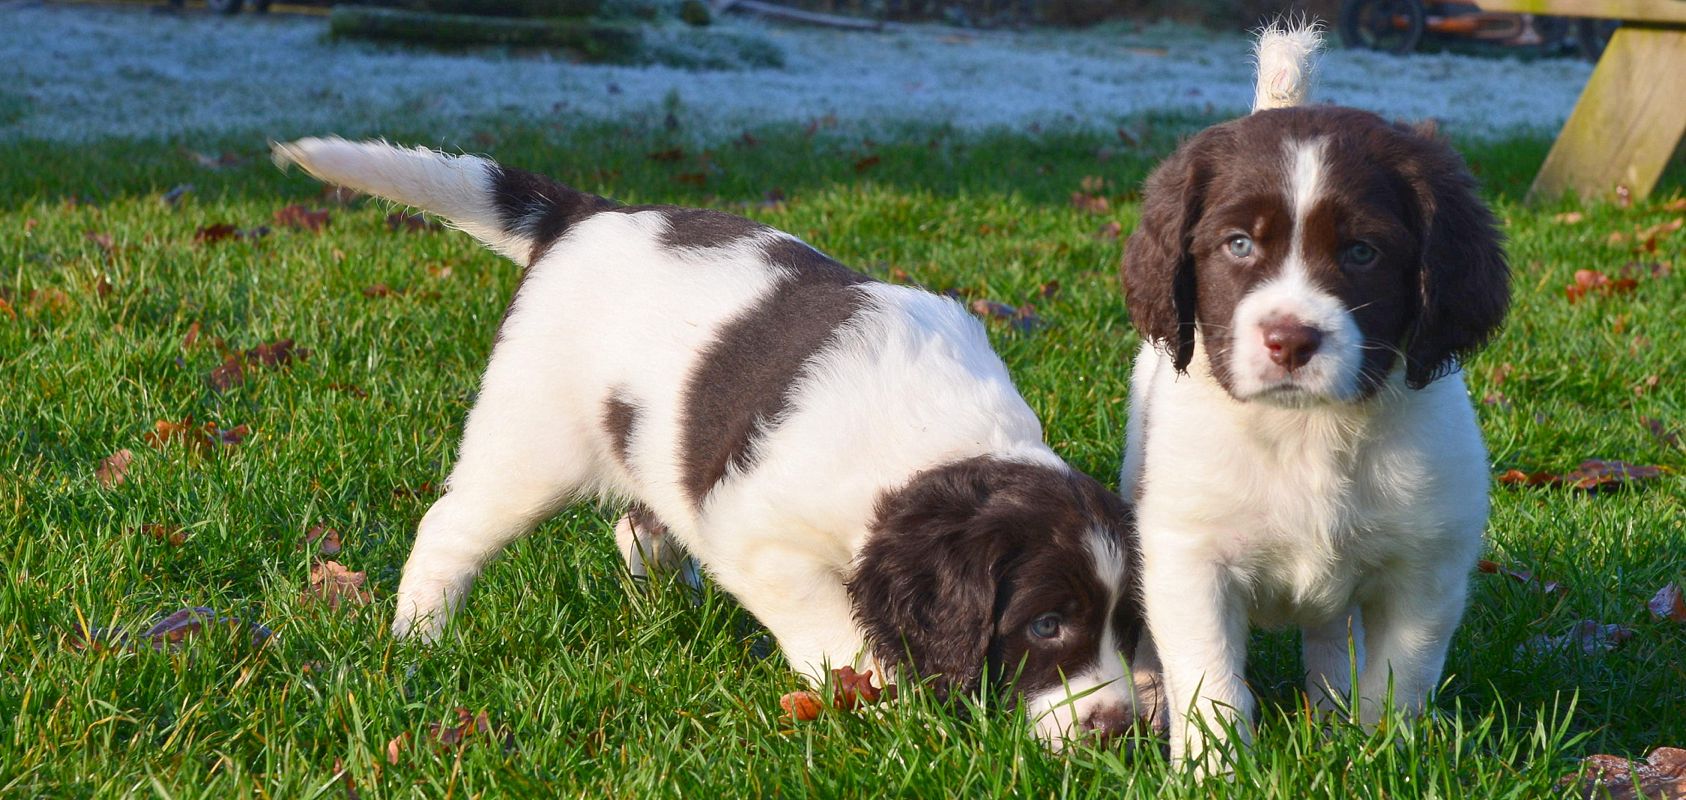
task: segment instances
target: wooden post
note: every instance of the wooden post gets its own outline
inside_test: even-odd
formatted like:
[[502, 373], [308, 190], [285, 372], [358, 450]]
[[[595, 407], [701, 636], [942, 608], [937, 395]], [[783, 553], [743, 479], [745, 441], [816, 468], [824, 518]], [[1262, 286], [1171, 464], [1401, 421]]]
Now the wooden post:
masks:
[[1645, 197], [1653, 189], [1686, 131], [1686, 30], [1634, 26], [1618, 28], [1529, 191], [1529, 199], [1554, 200], [1568, 190], [1587, 196], [1606, 196], [1624, 186], [1634, 199]]

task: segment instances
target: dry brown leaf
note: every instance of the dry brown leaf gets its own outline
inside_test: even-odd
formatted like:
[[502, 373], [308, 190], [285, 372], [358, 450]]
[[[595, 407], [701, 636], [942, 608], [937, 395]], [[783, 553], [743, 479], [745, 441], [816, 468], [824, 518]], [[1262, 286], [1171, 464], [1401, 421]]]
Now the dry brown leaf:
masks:
[[1114, 220], [1106, 223], [1101, 226], [1094, 235], [1095, 238], [1111, 241], [1115, 241], [1122, 237], [1122, 226], [1120, 222]]
[[110, 235], [105, 233], [89, 231], [84, 234], [86, 240], [93, 243], [108, 254], [114, 251], [116, 247], [114, 241]]
[[226, 358], [224, 362], [210, 372], [208, 378], [209, 382], [213, 388], [219, 391], [224, 391], [245, 382], [244, 366], [239, 357], [230, 355]]
[[427, 232], [442, 230], [442, 224], [429, 219], [425, 215], [418, 213], [413, 213], [394, 212], [385, 218], [386, 225], [390, 231]]
[[1679, 432], [1674, 430], [1662, 420], [1649, 417], [1642, 417], [1641, 421], [1653, 437], [1663, 444], [1672, 447], [1677, 447], [1681, 444]]
[[1576, 224], [1580, 222], [1584, 219], [1583, 213], [1578, 211], [1571, 211], [1554, 215], [1553, 220], [1558, 223], [1563, 224]]
[[185, 544], [189, 535], [180, 526], [157, 523], [144, 523], [137, 529], [138, 533], [159, 542], [178, 547]]
[[986, 319], [996, 319], [1006, 321], [1022, 333], [1029, 333], [1042, 326], [1044, 322], [1035, 313], [1034, 305], [1027, 303], [1018, 307], [982, 298], [971, 301], [970, 308], [977, 315]]
[[341, 550], [341, 534], [336, 530], [319, 524], [310, 528], [305, 534], [297, 547], [304, 548], [314, 546], [320, 555], [332, 557], [339, 554]]
[[1104, 214], [1110, 212], [1110, 206], [1107, 197], [1081, 192], [1072, 192], [1070, 202], [1073, 207], [1091, 214]]
[[233, 631], [248, 633], [252, 645], [261, 646], [274, 634], [270, 629], [257, 623], [248, 623], [231, 616], [219, 615], [210, 607], [187, 607], [161, 617], [145, 631], [133, 636], [120, 629], [84, 629], [80, 621], [72, 626], [72, 634], [68, 644], [71, 648], [97, 651], [112, 650], [141, 651], [144, 647], [158, 652], [179, 650], [186, 641], [213, 625], [222, 625]]
[[194, 321], [190, 325], [182, 340], [181, 347], [184, 349], [191, 349], [197, 345], [200, 335], [201, 325], [199, 321]]
[[294, 204], [282, 208], [274, 212], [274, 221], [279, 225], [286, 227], [314, 232], [319, 232], [330, 224], [330, 212], [323, 210], [314, 210], [298, 204]]
[[1592, 800], [1676, 800], [1686, 796], [1686, 750], [1669, 747], [1657, 747], [1643, 762], [1612, 755], [1595, 755], [1585, 758], [1576, 772], [1559, 781], [1560, 786], [1573, 789], [1576, 796]]
[[1686, 604], [1681, 587], [1676, 584], [1671, 583], [1661, 588], [1648, 602], [1648, 609], [1653, 616], [1660, 620], [1664, 619], [1678, 622], [1686, 623]]
[[825, 708], [824, 704], [818, 695], [810, 691], [796, 691], [781, 696], [779, 703], [785, 714], [797, 721], [812, 721], [818, 718]]
[[395, 737], [388, 742], [385, 749], [386, 757], [388, 764], [394, 766], [398, 765], [403, 751], [408, 748], [411, 737], [410, 732], [404, 732]]
[[679, 183], [701, 187], [706, 185], [707, 181], [707, 173], [703, 172], [688, 172], [678, 174], [674, 176], [674, 180]]
[[122, 449], [102, 459], [95, 471], [96, 480], [105, 488], [111, 488], [122, 484], [127, 480], [127, 476], [133, 460], [133, 452], [128, 449]]
[[1542, 591], [1549, 594], [1565, 594], [1567, 589], [1555, 581], [1542, 581], [1538, 579], [1530, 572], [1523, 570], [1516, 570], [1502, 566], [1490, 560], [1483, 559], [1478, 562], [1478, 570], [1483, 573], [1503, 575], [1523, 584], [1536, 586]]
[[1565, 288], [1565, 296], [1572, 305], [1592, 293], [1612, 295], [1630, 292], [1637, 288], [1638, 281], [1631, 277], [1611, 278], [1602, 271], [1584, 269], [1575, 271], [1574, 282]]
[[675, 162], [683, 160], [686, 156], [686, 152], [681, 146], [658, 151], [654, 151], [647, 154], [647, 159], [652, 161], [663, 162]]
[[1532, 473], [1512, 468], [1498, 477], [1498, 482], [1508, 485], [1535, 486], [1564, 486], [1575, 489], [1593, 492], [1660, 477], [1664, 471], [1660, 467], [1635, 465], [1620, 461], [1591, 459], [1582, 462], [1577, 469], [1559, 474], [1541, 471]]
[[311, 565], [309, 585], [299, 598], [302, 605], [311, 605], [325, 603], [330, 609], [339, 610], [343, 605], [364, 606], [372, 602], [372, 594], [364, 588], [366, 581], [366, 573], [353, 571], [334, 561], [318, 561]]
[[1561, 652], [1576, 649], [1588, 655], [1614, 650], [1633, 637], [1634, 633], [1632, 629], [1620, 624], [1605, 624], [1592, 620], [1579, 620], [1566, 633], [1556, 636], [1539, 635], [1531, 639], [1525, 644], [1526, 648], [1540, 653]]
[[384, 298], [396, 295], [401, 295], [405, 293], [405, 290], [395, 290], [389, 286], [383, 283], [377, 283], [360, 290], [364, 297], [373, 299], [378, 298]]
[[457, 724], [428, 723], [428, 738], [436, 748], [448, 750], [459, 750], [477, 741], [498, 741], [506, 751], [514, 748], [513, 736], [506, 725], [495, 723], [485, 710], [472, 714], [465, 707], [457, 707], [454, 711]]
[[856, 173], [863, 173], [876, 166], [881, 163], [881, 157], [876, 154], [869, 154], [859, 159], [853, 164], [853, 168]]

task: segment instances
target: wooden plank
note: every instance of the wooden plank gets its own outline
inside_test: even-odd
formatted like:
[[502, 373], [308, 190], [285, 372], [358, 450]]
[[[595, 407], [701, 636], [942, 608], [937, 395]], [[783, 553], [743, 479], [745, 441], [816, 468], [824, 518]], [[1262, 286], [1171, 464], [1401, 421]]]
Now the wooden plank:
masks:
[[1577, 17], [1594, 17], [1658, 23], [1686, 24], [1686, 0], [1474, 0], [1483, 11], [1491, 11]]
[[1605, 196], [1624, 185], [1636, 200], [1650, 194], [1686, 129], [1686, 30], [1621, 27], [1615, 33], [1529, 191], [1529, 198], [1551, 200], [1570, 190], [1587, 197]]

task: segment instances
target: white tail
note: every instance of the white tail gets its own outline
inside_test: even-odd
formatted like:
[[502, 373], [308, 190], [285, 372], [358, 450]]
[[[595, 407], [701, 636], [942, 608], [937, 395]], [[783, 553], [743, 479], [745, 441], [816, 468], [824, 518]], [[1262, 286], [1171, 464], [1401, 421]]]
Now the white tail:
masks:
[[1272, 23], [1259, 32], [1255, 52], [1258, 70], [1253, 111], [1304, 105], [1309, 93], [1315, 58], [1323, 43], [1321, 24], [1315, 21], [1289, 19]]
[[272, 144], [273, 157], [281, 168], [295, 163], [320, 180], [416, 207], [441, 217], [516, 262], [527, 266], [534, 244], [533, 237], [523, 231], [522, 219], [511, 219], [500, 210], [495, 191], [503, 169], [490, 160], [472, 156], [453, 156], [421, 147], [406, 149], [380, 141], [354, 142], [332, 136]]

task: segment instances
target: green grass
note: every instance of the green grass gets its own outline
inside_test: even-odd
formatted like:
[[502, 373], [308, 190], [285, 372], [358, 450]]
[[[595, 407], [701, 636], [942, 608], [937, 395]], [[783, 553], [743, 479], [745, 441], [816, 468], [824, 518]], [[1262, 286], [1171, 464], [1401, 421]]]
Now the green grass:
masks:
[[[1686, 458], [1646, 430], [1644, 417], [1686, 428], [1685, 275], [1645, 280], [1634, 293], [1568, 305], [1561, 291], [1580, 267], [1613, 271], [1634, 257], [1607, 235], [1679, 216], [1655, 201], [1626, 209], [1596, 204], [1573, 226], [1515, 202], [1547, 146], [1532, 140], [1466, 146], [1507, 226], [1518, 295], [1506, 333], [1469, 368], [1478, 407], [1496, 468], [1565, 469], [1591, 456], [1668, 466], [1675, 471], [1645, 486], [1591, 497], [1554, 489], [1495, 488], [1490, 557], [1566, 584], [1561, 597], [1495, 576], [1479, 576], [1435, 716], [1407, 735], [1395, 725], [1371, 735], [1298, 712], [1296, 635], [1258, 633], [1249, 676], [1266, 702], [1259, 746], [1238, 765], [1234, 782], [1200, 785], [1148, 754], [1043, 751], [1015, 717], [987, 712], [962, 717], [914, 699], [882, 717], [832, 717], [798, 727], [779, 720], [776, 699], [797, 681], [776, 659], [764, 659], [753, 622], [719, 594], [696, 606], [681, 589], [636, 587], [621, 575], [608, 528], [614, 509], [574, 507], [513, 548], [484, 577], [444, 643], [430, 650], [393, 643], [384, 628], [409, 538], [426, 502], [399, 491], [442, 479], [517, 269], [457, 233], [391, 233], [377, 204], [338, 208], [324, 233], [278, 230], [260, 241], [194, 245], [195, 229], [218, 221], [256, 227], [289, 202], [317, 203], [314, 183], [268, 165], [258, 138], [189, 144], [254, 157], [220, 172], [198, 167], [172, 142], [0, 145], [0, 298], [0, 383], [0, 796], [312, 796], [345, 793], [334, 766], [343, 761], [362, 796], [718, 796], [1544, 796], [1583, 754], [1686, 744], [1686, 625], [1650, 621], [1644, 601], [1665, 582], [1686, 580]], [[1117, 471], [1134, 343], [1114, 275], [1122, 244], [1093, 236], [1106, 220], [1135, 224], [1134, 186], [1194, 120], [1151, 119], [1136, 125], [1137, 147], [1110, 136], [970, 136], [912, 129], [876, 144], [848, 131], [755, 130], [756, 145], [719, 144], [702, 167], [693, 144], [679, 163], [645, 157], [673, 145], [661, 135], [610, 128], [569, 132], [493, 126], [459, 145], [623, 199], [739, 207], [881, 278], [899, 269], [921, 284], [1019, 304], [1052, 279], [1063, 289], [1035, 305], [1048, 326], [1028, 335], [994, 322], [993, 338], [1059, 452], [1110, 484]], [[84, 652], [68, 647], [75, 624], [142, 629], [163, 612], [203, 604], [276, 630], [261, 650], [215, 631], [176, 653]], [[353, 614], [302, 604], [311, 555], [295, 545], [315, 523], [343, 532], [342, 564], [367, 572], [376, 604]], [[387, 741], [451, 718], [457, 706], [486, 711], [510, 730], [512, 750], [485, 741], [457, 752], [412, 745], [396, 767], [384, 765]], [[311, 357], [218, 394], [205, 379], [220, 360], [212, 339], [238, 349], [292, 337]], [[253, 429], [247, 442], [204, 457], [144, 443], [155, 420], [187, 417]], [[1636, 636], [1610, 654], [1527, 655], [1521, 644], [1582, 619], [1629, 624]], [[1098, 217], [1068, 201], [1086, 174], [1106, 177], [1113, 211]], [[124, 447], [136, 453], [128, 483], [107, 490], [94, 479], [98, 460]], [[190, 538], [177, 547], [136, 532], [144, 522], [184, 526]], [[1661, 241], [1654, 259], [1686, 270], [1686, 232]], [[182, 182], [196, 188], [174, 209], [159, 196]], [[380, 282], [409, 293], [370, 299], [360, 290]], [[391, 130], [393, 140], [439, 142], [421, 131]], [[757, 204], [775, 186], [789, 199], [781, 208]], [[182, 338], [197, 321], [201, 345], [184, 350]], [[675, 178], [706, 171], [702, 187]], [[86, 234], [110, 235], [110, 254]]]

